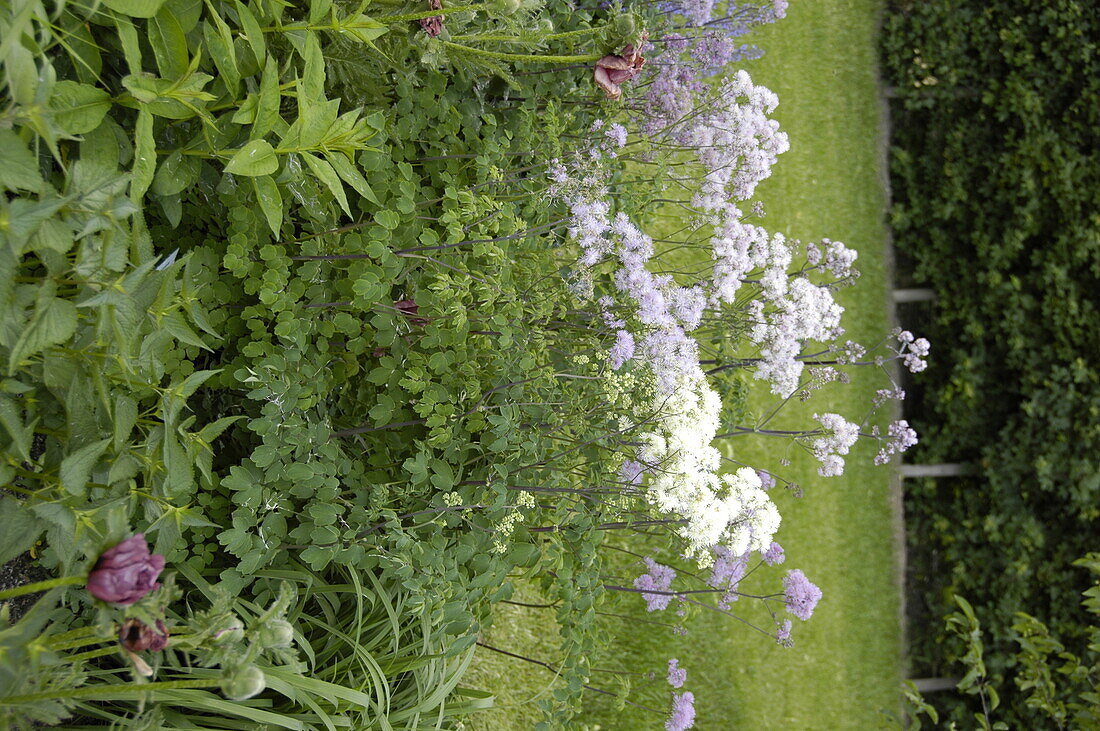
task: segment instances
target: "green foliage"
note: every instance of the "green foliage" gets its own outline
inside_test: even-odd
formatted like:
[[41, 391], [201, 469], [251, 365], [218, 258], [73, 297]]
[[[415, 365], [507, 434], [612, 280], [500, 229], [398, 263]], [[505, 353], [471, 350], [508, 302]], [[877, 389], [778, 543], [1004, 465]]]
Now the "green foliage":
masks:
[[[1082, 654], [1073, 654], [1053, 635], [1044, 622], [1020, 611], [1016, 616], [1012, 629], [1012, 639], [1017, 646], [1013, 653], [1014, 683], [1023, 696], [1024, 706], [1034, 714], [1029, 717], [1034, 727], [1089, 729], [1100, 727], [1100, 626], [1094, 618], [1088, 630], [1090, 641]], [[986, 671], [981, 625], [968, 601], [956, 595], [954, 600], [959, 609], [947, 617], [946, 630], [963, 649], [963, 654], [954, 658], [966, 668], [966, 674], [957, 682], [957, 690], [981, 700], [981, 711], [974, 714], [974, 720], [982, 729], [1009, 729], [1011, 724], [996, 717], [1015, 713], [1012, 709], [999, 708], [999, 696]], [[1093, 584], [1082, 594], [1086, 598], [1081, 604], [1095, 617], [1100, 617], [1100, 554], [1091, 553], [1073, 563], [1093, 573]], [[937, 713], [910, 682], [906, 697], [916, 711], [927, 713], [934, 723], [938, 721]], [[920, 728], [918, 722], [910, 728]]]
[[[106, 611], [78, 589], [56, 590], [12, 628], [4, 668], [58, 636], [95, 626], [98, 640], [112, 644], [120, 622], [131, 617], [186, 625], [143, 690], [126, 657], [108, 647], [92, 656], [44, 653], [32, 673], [3, 680], [0, 705], [16, 721], [108, 723], [138, 727], [427, 728], [488, 704], [487, 695], [457, 687], [490, 603], [511, 595], [510, 577], [539, 570], [575, 579], [561, 583], [565, 680], [546, 708], [566, 720], [587, 675], [599, 570], [600, 503], [580, 487], [605, 481], [618, 469], [606, 439], [617, 430], [591, 377], [604, 367], [582, 355], [598, 349], [600, 335], [565, 323], [572, 303], [557, 272], [559, 253], [542, 237], [553, 228], [547, 204], [528, 192], [531, 158], [556, 155], [560, 129], [588, 127], [593, 110], [542, 105], [572, 92], [583, 74], [527, 76], [518, 102], [490, 74], [516, 85], [511, 67], [599, 57], [637, 30], [606, 27], [591, 13], [558, 3], [446, 8], [446, 34], [434, 42], [415, 23], [425, 12], [366, 15], [367, 4], [220, 0], [110, 0], [101, 4], [0, 3], [6, 102], [0, 121], [0, 408], [5, 521], [0, 563], [31, 549], [44, 567], [64, 577], [86, 572], [105, 548], [140, 530], [189, 585], [186, 617], [169, 590], [129, 610]], [[300, 655], [269, 639], [284, 613]], [[214, 625], [241, 619], [243, 636], [218, 646]], [[536, 501], [529, 485], [569, 499]], [[300, 590], [276, 598], [278, 581]], [[553, 343], [568, 328], [568, 352]], [[262, 703], [226, 702], [258, 694]], [[563, 19], [555, 29], [540, 13]]]
[[[945, 577], [922, 586], [918, 609], [933, 618], [947, 614], [952, 592], [970, 597], [986, 631], [990, 677], [1001, 677], [1009, 670], [1013, 619], [1019, 611], [1046, 618], [1058, 635], [1081, 640], [1087, 619], [1080, 607], [1063, 599], [1076, 580], [1069, 563], [1087, 550], [1099, 516], [1100, 472], [1093, 456], [1100, 447], [1100, 375], [1087, 353], [1100, 336], [1100, 318], [1094, 294], [1100, 286], [1100, 222], [1095, 213], [1100, 172], [1094, 140], [1098, 101], [1097, 17], [1088, 3], [1069, 0], [1037, 4], [1007, 0], [990, 3], [947, 0], [929, 3], [894, 3], [885, 25], [883, 52], [893, 90], [892, 222], [902, 267], [917, 284], [933, 287], [937, 295], [929, 337], [936, 346], [936, 366], [923, 375], [930, 426], [925, 427], [923, 461], [972, 461], [980, 466], [978, 478], [914, 484], [905, 499], [916, 575]], [[915, 632], [913, 638], [921, 673], [940, 674], [945, 659], [934, 633]], [[1027, 717], [1021, 697], [1008, 687], [1005, 701], [1020, 724]]]

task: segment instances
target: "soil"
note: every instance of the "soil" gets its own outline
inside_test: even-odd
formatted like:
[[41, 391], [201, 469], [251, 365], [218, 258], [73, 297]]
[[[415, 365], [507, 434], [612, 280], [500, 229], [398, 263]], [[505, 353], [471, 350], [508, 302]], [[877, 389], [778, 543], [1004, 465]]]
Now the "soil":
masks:
[[[49, 579], [50, 575], [29, 554], [25, 553], [0, 566], [0, 590], [8, 589], [43, 580]], [[10, 604], [10, 621], [14, 623], [25, 614], [42, 594], [32, 594], [16, 597], [4, 603]]]

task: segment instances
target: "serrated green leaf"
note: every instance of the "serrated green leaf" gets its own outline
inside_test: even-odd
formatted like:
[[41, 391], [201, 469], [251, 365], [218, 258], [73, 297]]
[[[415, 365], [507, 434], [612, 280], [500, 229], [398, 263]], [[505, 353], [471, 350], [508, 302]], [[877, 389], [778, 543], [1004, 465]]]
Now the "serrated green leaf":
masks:
[[16, 133], [9, 129], [0, 129], [0, 186], [9, 190], [23, 189], [36, 192], [41, 191], [44, 185], [44, 181], [40, 173], [36, 159]]
[[127, 16], [138, 18], [152, 18], [157, 14], [164, 3], [164, 0], [103, 0], [103, 4], [110, 9]]
[[127, 394], [120, 394], [115, 397], [113, 420], [114, 425], [113, 446], [116, 451], [121, 451], [133, 428], [137, 421], [138, 413], [138, 406], [136, 400]]
[[316, 176], [322, 181], [332, 194], [346, 214], [350, 216], [351, 212], [341, 180], [332, 167], [326, 161], [311, 154], [302, 152], [301, 156]]
[[46, 528], [46, 523], [16, 500], [5, 495], [0, 500], [0, 515], [3, 515], [4, 530], [0, 532], [0, 565], [4, 564], [30, 549], [41, 534]]
[[73, 495], [83, 495], [92, 470], [113, 439], [107, 438], [102, 440], [89, 444], [74, 452], [63, 459], [59, 471], [61, 485], [66, 492]]
[[235, 5], [242, 29], [245, 34], [258, 66], [263, 68], [267, 56], [266, 45], [262, 28], [249, 8], [238, 0]]
[[347, 34], [358, 40], [371, 46], [375, 47], [372, 41], [383, 35], [388, 31], [388, 27], [382, 23], [364, 14], [360, 14], [354, 19], [350, 21], [345, 21], [342, 25]]
[[134, 162], [131, 174], [130, 198], [136, 203], [140, 202], [153, 180], [156, 168], [157, 160], [155, 141], [153, 135], [153, 114], [146, 108], [139, 109], [135, 130], [135, 147]]
[[21, 43], [17, 41], [9, 47], [8, 52], [3, 62], [10, 99], [17, 104], [27, 106], [34, 104], [38, 86], [38, 69], [35, 63], [34, 54]]
[[178, 311], [173, 311], [163, 317], [161, 321], [162, 327], [175, 338], [179, 341], [186, 344], [196, 346], [204, 350], [212, 350], [202, 339], [187, 323], [182, 314]]
[[63, 79], [55, 85], [48, 104], [55, 123], [69, 135], [80, 135], [97, 128], [111, 107], [111, 98], [109, 93], [97, 87]]
[[229, 27], [217, 13], [211, 13], [212, 24], [208, 21], [203, 21], [203, 39], [211, 59], [231, 92], [235, 92], [241, 79], [236, 54], [236, 50]]
[[346, 156], [338, 152], [326, 154], [326, 158], [341, 178], [360, 194], [363, 198], [377, 204], [381, 203], [362, 174]]
[[175, 150], [166, 156], [164, 160], [158, 166], [152, 182], [151, 189], [154, 194], [160, 196], [171, 196], [179, 194], [194, 184], [198, 179], [200, 173], [201, 163], [197, 156], [183, 155], [181, 150]]
[[33, 424], [29, 427], [23, 424], [23, 419], [14, 403], [4, 396], [0, 396], [0, 422], [5, 428], [12, 440], [18, 454], [23, 461], [30, 462], [30, 450], [33, 438]]
[[277, 184], [271, 176], [251, 177], [257, 201], [272, 232], [278, 237], [280, 232], [283, 214], [283, 200]]
[[279, 162], [273, 146], [264, 139], [255, 139], [250, 141], [237, 151], [226, 166], [225, 171], [233, 174], [252, 177], [270, 175], [278, 170]]
[[314, 25], [318, 24], [325, 19], [333, 5], [332, 0], [313, 0], [310, 4], [309, 24]]
[[279, 74], [278, 65], [274, 58], [268, 56], [262, 72], [259, 91], [256, 100], [256, 109], [252, 132], [253, 138], [262, 138], [274, 129], [280, 121], [279, 114], [279, 109], [281, 94], [279, 86]]
[[65, 200], [57, 197], [49, 197], [35, 201], [22, 198], [16, 198], [9, 201], [5, 196], [0, 196], [0, 241], [6, 240], [12, 250], [17, 256], [22, 254], [28, 241], [38, 230], [42, 223], [50, 217], [64, 205]]
[[182, 78], [188, 71], [189, 57], [186, 36], [177, 19], [170, 8], [164, 6], [147, 25], [150, 42], [160, 74], [163, 78], [174, 79]]
[[193, 463], [186, 451], [173, 433], [167, 433], [162, 446], [165, 471], [164, 490], [170, 495], [177, 496], [189, 494], [194, 484], [194, 474]]
[[223, 417], [211, 423], [206, 425], [198, 432], [198, 436], [206, 442], [211, 443], [219, 436], [230, 426], [238, 420], [245, 418], [242, 414], [235, 416]]
[[308, 32], [303, 53], [304, 65], [299, 92], [305, 95], [304, 101], [308, 104], [315, 103], [324, 99], [325, 77], [325, 62], [318, 37], [316, 33]]
[[52, 296], [52, 287], [51, 294], [44, 298], [40, 297], [31, 320], [12, 347], [8, 366], [9, 374], [13, 374], [23, 362], [50, 347], [66, 341], [75, 333], [77, 325], [77, 310], [71, 302]]

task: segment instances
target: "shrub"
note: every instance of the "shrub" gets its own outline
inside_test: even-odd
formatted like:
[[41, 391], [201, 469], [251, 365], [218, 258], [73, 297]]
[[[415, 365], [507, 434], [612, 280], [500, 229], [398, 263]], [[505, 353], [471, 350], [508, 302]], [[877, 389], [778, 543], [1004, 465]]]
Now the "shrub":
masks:
[[[1017, 611], [1048, 617], [1054, 632], [1080, 642], [1086, 619], [1079, 605], [1064, 600], [1073, 585], [1068, 563], [1086, 551], [1095, 526], [1100, 475], [1092, 455], [1100, 445], [1100, 378], [1088, 354], [1100, 335], [1100, 319], [1094, 295], [1100, 275], [1100, 223], [1093, 212], [1100, 171], [1093, 136], [1098, 109], [1096, 19], [1086, 4], [1070, 0], [1038, 4], [1007, 1], [991, 3], [894, 3], [884, 27], [883, 52], [894, 95], [891, 173], [895, 202], [892, 215], [896, 244], [913, 280], [936, 289], [933, 337], [942, 347], [943, 366], [924, 375], [930, 413], [923, 459], [978, 463], [977, 478], [916, 486], [905, 499], [916, 573], [933, 575], [919, 600], [933, 616], [951, 611], [950, 594], [965, 594], [990, 635], [988, 667], [997, 678], [1009, 668], [1010, 628]], [[942, 634], [914, 631], [914, 653], [923, 671], [935, 673], [943, 666]], [[1014, 692], [1006, 700], [1020, 724], [1031, 718]]]

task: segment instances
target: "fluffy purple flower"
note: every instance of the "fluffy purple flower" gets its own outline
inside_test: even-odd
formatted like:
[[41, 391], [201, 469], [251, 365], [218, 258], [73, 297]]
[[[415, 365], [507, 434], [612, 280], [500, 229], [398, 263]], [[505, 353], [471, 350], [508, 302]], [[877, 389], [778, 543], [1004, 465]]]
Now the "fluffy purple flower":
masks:
[[673, 694], [672, 709], [665, 726], [666, 731], [684, 731], [693, 727], [695, 718], [694, 697], [690, 691], [682, 694]]
[[778, 642], [782, 644], [788, 644], [790, 640], [792, 625], [791, 620], [787, 619], [777, 628], [776, 637]]
[[765, 490], [771, 490], [776, 484], [776, 478], [770, 473], [764, 470], [757, 470], [757, 473], [761, 481], [761, 487]]
[[670, 567], [660, 564], [651, 558], [646, 556], [645, 561], [647, 568], [647, 572], [636, 578], [633, 584], [635, 589], [643, 590], [642, 596], [646, 603], [647, 611], [654, 611], [663, 610], [667, 608], [673, 596], [667, 593], [644, 593], [645, 591], [662, 592], [668, 592], [676, 575], [675, 570]]
[[99, 558], [88, 577], [87, 589], [94, 597], [102, 601], [124, 605], [133, 604], [161, 585], [155, 581], [165, 566], [165, 557], [158, 554], [151, 554], [143, 533], [139, 533], [107, 550]]
[[739, 597], [737, 590], [741, 579], [746, 575], [749, 559], [749, 552], [739, 555], [734, 555], [726, 546], [718, 546], [713, 549], [715, 557], [710, 576], [707, 581], [708, 585], [718, 589], [725, 589], [725, 593], [718, 601], [718, 607], [727, 611], [733, 602], [737, 601]]
[[626, 330], [619, 330], [616, 334], [616, 341], [609, 351], [609, 358], [610, 364], [613, 370], [618, 370], [629, 360], [634, 357], [635, 351], [635, 342], [633, 334]]
[[669, 684], [674, 688], [678, 689], [682, 687], [686, 680], [687, 675], [687, 671], [679, 667], [677, 658], [669, 659], [667, 679]]
[[797, 568], [788, 572], [787, 576], [783, 579], [785, 602], [787, 611], [798, 618], [804, 621], [809, 619], [822, 595], [821, 590], [807, 579], [802, 571]]
[[636, 486], [640, 485], [646, 470], [644, 465], [639, 462], [632, 460], [626, 460], [623, 465], [620, 471], [621, 480], [627, 485], [632, 486]]
[[785, 559], [784, 549], [778, 543], [773, 541], [765, 552], [763, 552], [763, 560], [766, 565], [771, 566], [783, 563]]
[[628, 134], [626, 128], [622, 125], [618, 123], [613, 123], [604, 133], [608, 140], [610, 140], [616, 147], [621, 148], [626, 145]]

